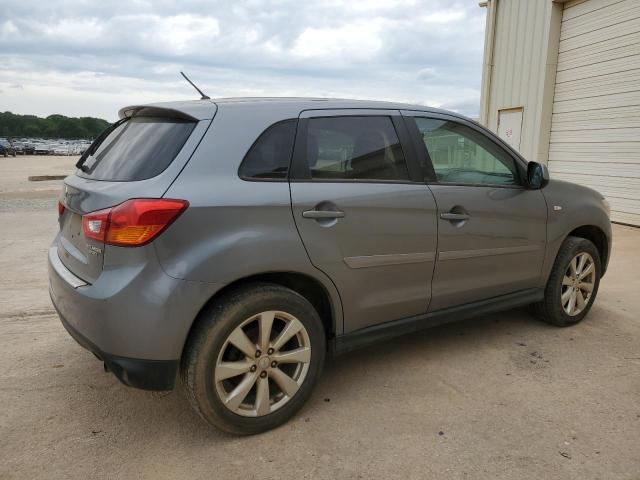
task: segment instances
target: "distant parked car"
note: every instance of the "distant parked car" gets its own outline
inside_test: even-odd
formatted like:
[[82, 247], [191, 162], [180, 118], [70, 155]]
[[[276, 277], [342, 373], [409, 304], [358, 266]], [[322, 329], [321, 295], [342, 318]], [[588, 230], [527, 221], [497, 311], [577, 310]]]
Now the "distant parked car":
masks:
[[[579, 323], [591, 309], [610, 257], [611, 233], [608, 202], [598, 192], [576, 184], [550, 179], [545, 165], [527, 161], [493, 133], [459, 114], [419, 106], [378, 102], [314, 99], [226, 99], [127, 107], [120, 111], [121, 119], [103, 133], [77, 163], [78, 171], [66, 178], [58, 207], [60, 229], [49, 251], [50, 295], [64, 326], [79, 343], [91, 351], [126, 385], [153, 390], [170, 390], [179, 373], [191, 404], [203, 419], [227, 431], [244, 434], [261, 432], [283, 423], [304, 405], [319, 377], [326, 354], [343, 352], [441, 323], [533, 303], [540, 319], [562, 328]], [[376, 376], [362, 362], [362, 376]]]
[[23, 154], [26, 155], [34, 155], [35, 153], [35, 146], [31, 144], [25, 144], [25, 146], [23, 148]]
[[15, 151], [16, 155], [23, 155], [24, 153], [24, 144], [20, 142], [12, 142], [13, 147]]
[[7, 157], [10, 155], [15, 157], [16, 155], [16, 150], [12, 144], [9, 140], [4, 138], [0, 138], [0, 155]]

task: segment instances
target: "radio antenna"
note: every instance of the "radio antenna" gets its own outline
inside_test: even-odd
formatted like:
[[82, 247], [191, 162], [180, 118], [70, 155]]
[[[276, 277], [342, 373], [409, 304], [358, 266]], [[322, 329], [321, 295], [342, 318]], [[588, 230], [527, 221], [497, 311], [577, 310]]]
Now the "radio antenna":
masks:
[[180, 71], [181, 74], [188, 83], [193, 86], [194, 89], [201, 95], [201, 99], [203, 100], [210, 99], [210, 97], [206, 95], [189, 79], [184, 72]]

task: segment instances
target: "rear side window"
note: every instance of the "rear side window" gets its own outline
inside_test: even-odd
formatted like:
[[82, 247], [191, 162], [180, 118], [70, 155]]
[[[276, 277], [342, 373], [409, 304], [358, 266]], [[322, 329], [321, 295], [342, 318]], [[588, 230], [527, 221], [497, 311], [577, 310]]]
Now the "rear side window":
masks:
[[309, 119], [306, 140], [306, 158], [312, 180], [313, 179], [404, 181], [409, 179], [405, 158], [397, 135], [390, 117], [380, 116], [347, 116], [343, 117], [325, 117]]
[[165, 170], [178, 154], [195, 127], [196, 122], [179, 119], [159, 117], [135, 117], [117, 126], [102, 142], [97, 148], [94, 153], [87, 158], [83, 164], [84, 169], [77, 174], [81, 176], [95, 180], [116, 181], [138, 181], [153, 177]]
[[244, 179], [287, 179], [288, 171], [291, 157], [297, 123], [294, 118], [276, 123], [265, 130], [252, 146], [241, 164], [239, 172], [240, 177]]

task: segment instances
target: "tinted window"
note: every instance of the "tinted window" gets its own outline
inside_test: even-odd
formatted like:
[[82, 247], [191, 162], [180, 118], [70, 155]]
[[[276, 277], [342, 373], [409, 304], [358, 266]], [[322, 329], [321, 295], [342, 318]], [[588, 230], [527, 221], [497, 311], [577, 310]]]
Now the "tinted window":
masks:
[[123, 123], [113, 130], [84, 162], [84, 171], [78, 172], [80, 176], [98, 180], [117, 181], [135, 181], [154, 177], [166, 169], [176, 156], [190, 135], [195, 126], [195, 122], [176, 119], [149, 117], [135, 117]]
[[242, 178], [265, 179], [282, 179], [287, 178], [289, 166], [293, 145], [296, 127], [296, 120], [286, 120], [273, 125], [263, 132], [248, 152], [240, 167], [240, 175]]
[[329, 117], [309, 119], [306, 139], [307, 157], [311, 178], [316, 179], [386, 180], [409, 180], [405, 159], [396, 133], [390, 117], [356, 116], [347, 117]]
[[480, 132], [458, 123], [439, 119], [415, 118], [420, 134], [429, 153], [438, 181], [445, 183], [486, 184], [497, 185], [516, 185], [518, 177], [514, 159], [505, 151]]

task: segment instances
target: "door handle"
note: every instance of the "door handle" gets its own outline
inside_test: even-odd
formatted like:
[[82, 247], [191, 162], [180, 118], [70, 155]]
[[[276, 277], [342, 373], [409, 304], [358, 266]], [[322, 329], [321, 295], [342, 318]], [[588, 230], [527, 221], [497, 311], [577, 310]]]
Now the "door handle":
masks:
[[343, 218], [345, 217], [345, 213], [341, 211], [319, 210], [306, 210], [308, 211], [303, 211], [302, 215], [304, 218], [319, 219], [328, 219]]
[[471, 217], [467, 214], [457, 213], [440, 213], [440, 218], [445, 220], [452, 221], [465, 221], [469, 219]]

